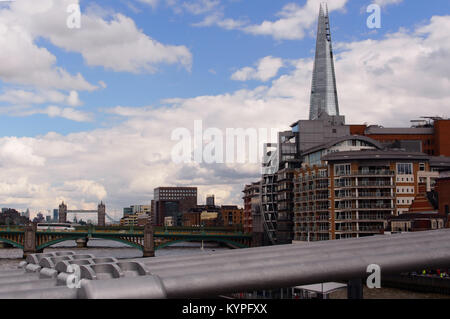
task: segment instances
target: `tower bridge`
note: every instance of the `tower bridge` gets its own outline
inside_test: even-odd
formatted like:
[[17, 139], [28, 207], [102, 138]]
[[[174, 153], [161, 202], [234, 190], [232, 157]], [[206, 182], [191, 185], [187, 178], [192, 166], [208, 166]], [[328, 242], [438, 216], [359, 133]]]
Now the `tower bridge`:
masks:
[[59, 217], [58, 219], [59, 223], [66, 223], [67, 221], [67, 214], [70, 213], [94, 214], [97, 214], [97, 218], [98, 220], [97, 225], [100, 226], [104, 226], [106, 225], [105, 221], [105, 217], [108, 217], [111, 221], [116, 222], [116, 221], [106, 214], [106, 208], [105, 204], [101, 201], [101, 202], [98, 206], [97, 210], [68, 210], [67, 206], [68, 205], [63, 202], [59, 205]]

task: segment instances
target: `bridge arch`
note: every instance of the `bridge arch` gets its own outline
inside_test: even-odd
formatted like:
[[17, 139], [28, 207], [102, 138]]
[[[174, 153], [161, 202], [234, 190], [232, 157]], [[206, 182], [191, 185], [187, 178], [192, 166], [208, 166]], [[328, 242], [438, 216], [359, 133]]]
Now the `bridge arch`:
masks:
[[[223, 239], [216, 238], [212, 239], [203, 239], [203, 241], [210, 242], [215, 242], [224, 243], [230, 247], [233, 248], [248, 248], [250, 247], [246, 245], [238, 242], [226, 239]], [[170, 246], [177, 243], [186, 242], [198, 241], [202, 239], [194, 238], [184, 238], [182, 239], [172, 240], [162, 243], [164, 244], [159, 245], [155, 245], [155, 251], [162, 248]]]
[[[105, 240], [109, 240], [123, 243], [133, 248], [136, 248], [143, 251], [143, 247], [140, 245], [127, 240], [121, 238], [111, 237], [106, 237], [101, 235], [97, 236], [94, 234], [88, 237], [88, 236], [80, 234], [81, 235], [76, 235], [72, 236], [59, 238], [46, 242], [42, 244], [37, 247], [37, 251], [54, 245], [61, 242], [80, 239], [81, 238], [96, 238]], [[22, 248], [24, 247], [19, 247]]]
[[143, 251], [143, 246], [142, 246], [138, 244], [127, 240], [119, 237], [108, 237], [100, 236], [102, 235], [97, 236], [94, 234], [90, 237], [92, 238], [96, 238], [105, 240], [109, 240], [119, 242], [125, 244], [130, 247], [139, 249], [139, 250]]
[[79, 235], [79, 236], [61, 237], [44, 243], [38, 246], [37, 245], [37, 250], [41, 250], [48, 247], [52, 246], [61, 242], [67, 241], [80, 239], [81, 238], [85, 238], [86, 236]]
[[16, 242], [6, 238], [0, 237], [0, 242], [2, 242], [12, 245], [13, 247], [22, 249], [24, 248], [23, 245], [20, 244]]

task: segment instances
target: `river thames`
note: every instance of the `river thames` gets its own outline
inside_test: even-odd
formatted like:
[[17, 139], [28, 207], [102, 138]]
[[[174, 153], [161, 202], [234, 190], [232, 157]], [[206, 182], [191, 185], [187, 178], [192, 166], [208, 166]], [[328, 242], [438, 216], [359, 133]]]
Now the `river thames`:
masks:
[[[44, 252], [58, 251], [63, 250], [72, 250], [78, 253], [87, 253], [92, 254], [97, 257], [114, 257], [118, 259], [138, 258], [142, 256], [142, 252], [139, 250], [118, 242], [110, 241], [99, 239], [90, 239], [88, 242], [88, 248], [76, 248], [76, 244], [75, 241], [66, 241], [45, 249]], [[184, 242], [186, 243], [178, 243], [155, 251], [155, 257], [163, 256], [203, 254], [215, 251], [225, 251], [230, 249], [214, 243], [204, 243], [203, 249], [202, 251], [200, 243]], [[0, 251], [0, 270], [17, 268], [17, 266], [22, 259], [23, 255], [22, 249], [10, 248], [2, 248]]]

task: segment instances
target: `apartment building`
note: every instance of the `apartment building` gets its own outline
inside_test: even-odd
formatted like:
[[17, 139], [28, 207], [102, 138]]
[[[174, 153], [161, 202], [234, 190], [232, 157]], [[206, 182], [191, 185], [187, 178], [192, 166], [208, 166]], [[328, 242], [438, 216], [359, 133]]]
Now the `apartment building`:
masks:
[[243, 191], [244, 195], [243, 198], [244, 202], [244, 206], [243, 229], [245, 233], [252, 233], [254, 227], [253, 218], [256, 212], [256, 207], [259, 206], [260, 200], [260, 182], [255, 182], [248, 185], [246, 185]]
[[[295, 173], [295, 215], [294, 240], [309, 241], [370, 236], [381, 232], [384, 228], [384, 221], [390, 216], [395, 216], [407, 212], [418, 192], [419, 171], [430, 171], [429, 161], [430, 157], [423, 153], [419, 153], [377, 149], [373, 143], [374, 148], [356, 151], [332, 152], [322, 157], [320, 164], [306, 165]], [[367, 140], [361, 141], [369, 144]]]

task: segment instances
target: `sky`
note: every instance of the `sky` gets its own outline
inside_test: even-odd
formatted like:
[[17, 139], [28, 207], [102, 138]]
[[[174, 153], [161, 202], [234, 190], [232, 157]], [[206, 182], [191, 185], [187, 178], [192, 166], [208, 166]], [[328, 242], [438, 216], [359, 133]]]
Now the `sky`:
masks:
[[[260, 173], [260, 165], [249, 161], [242, 163], [173, 162], [172, 152], [177, 142], [173, 137], [173, 131], [180, 128], [193, 132], [195, 121], [202, 121], [203, 129], [216, 128], [222, 132], [229, 128], [287, 130], [294, 121], [307, 118], [319, 4], [316, 0], [44, 0], [0, 1], [0, 206], [24, 210], [29, 208], [33, 216], [39, 211], [48, 212], [64, 200], [71, 209], [93, 209], [102, 199], [110, 216], [121, 217], [122, 208], [135, 204], [149, 204], [153, 196], [153, 189], [159, 186], [198, 186], [199, 204], [203, 203], [207, 194], [216, 194], [216, 203], [242, 205], [242, 192], [244, 185], [257, 180]], [[450, 4], [448, 0], [421, 1], [411, 0], [328, 0], [340, 111], [348, 124], [376, 124], [386, 126], [410, 126], [410, 121], [421, 116], [450, 116]], [[373, 12], [366, 9], [373, 2], [380, 7], [381, 28], [369, 28], [367, 21]], [[74, 15], [73, 4], [79, 5], [81, 12], [79, 21]]]

